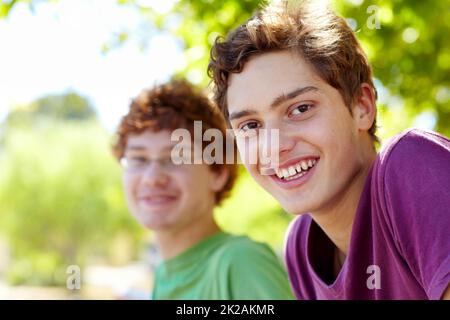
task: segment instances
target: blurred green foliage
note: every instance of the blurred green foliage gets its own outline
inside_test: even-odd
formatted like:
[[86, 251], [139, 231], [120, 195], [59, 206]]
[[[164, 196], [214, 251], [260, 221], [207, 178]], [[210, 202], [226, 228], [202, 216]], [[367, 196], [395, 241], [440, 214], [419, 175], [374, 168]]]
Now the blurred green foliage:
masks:
[[58, 0], [1, 0], [0, 3], [0, 19], [8, 17], [12, 9], [19, 3], [23, 3], [27, 5], [30, 10], [30, 11], [35, 12], [38, 4], [43, 2], [54, 3], [58, 2]]
[[[371, 1], [366, 0], [357, 5], [352, 4], [352, 1], [334, 1], [334, 7], [355, 26], [358, 38], [362, 43], [372, 65], [375, 77], [380, 82], [377, 87], [383, 91], [379, 103], [380, 123], [382, 127], [381, 136], [388, 137], [410, 126], [419, 124], [419, 120], [428, 119], [429, 127], [450, 137], [450, 42], [447, 37], [450, 32], [450, 0], [432, 1], [398, 0], [394, 1], [382, 0]], [[374, 27], [372, 22], [375, 17], [379, 19], [379, 28]]]
[[[428, 120], [426, 126], [450, 136], [450, 42], [447, 37], [450, 32], [450, 0], [434, 1], [400, 0], [332, 0], [331, 4], [339, 14], [346, 18], [354, 29], [366, 52], [373, 67], [380, 95], [379, 110], [380, 125], [382, 126], [381, 137], [387, 137], [417, 123], [418, 120]], [[169, 12], [161, 12], [152, 8], [151, 3], [134, 0], [116, 0], [119, 5], [132, 6], [141, 12], [143, 18], [149, 20], [153, 28], [148, 30], [147, 38], [156, 34], [155, 30], [171, 33], [183, 42], [185, 63], [179, 73], [188, 77], [191, 81], [205, 85], [209, 82], [206, 72], [210, 47], [218, 35], [224, 36], [229, 31], [245, 21], [257, 9], [268, 1], [254, 0], [167, 0], [174, 4]], [[0, 2], [0, 18], [7, 17], [14, 5], [20, 2], [27, 3], [32, 10], [41, 2], [57, 2], [54, 0], [12, 0]], [[127, 42], [129, 30], [116, 33], [116, 43]], [[374, 25], [379, 21], [379, 29]]]
[[[0, 147], [0, 232], [6, 235], [11, 248], [12, 264], [7, 271], [7, 277], [12, 283], [45, 284], [65, 284], [66, 278], [65, 270], [70, 265], [84, 266], [88, 258], [96, 254], [108, 255], [115, 236], [122, 236], [125, 232], [135, 243], [136, 251], [142, 235], [142, 230], [129, 215], [123, 198], [120, 177], [120, 168], [110, 152], [110, 135], [93, 119], [81, 119], [85, 109], [80, 109], [79, 114], [68, 112], [62, 120], [58, 111], [55, 115], [24, 116], [27, 109], [31, 115], [35, 110], [34, 106], [43, 101], [55, 106], [56, 110], [70, 109], [75, 106], [69, 102], [78, 101], [71, 93], [66, 100], [59, 97], [47, 97], [11, 113], [7, 120]], [[137, 252], [129, 252], [133, 257]]]
[[12, 111], [8, 114], [8, 117], [4, 125], [8, 127], [14, 127], [18, 125], [27, 126], [33, 126], [35, 122], [44, 119], [50, 119], [54, 121], [68, 121], [91, 120], [96, 120], [97, 118], [95, 110], [88, 99], [74, 92], [67, 92], [67, 93], [56, 95], [49, 95], [38, 99], [28, 104], [15, 106]]

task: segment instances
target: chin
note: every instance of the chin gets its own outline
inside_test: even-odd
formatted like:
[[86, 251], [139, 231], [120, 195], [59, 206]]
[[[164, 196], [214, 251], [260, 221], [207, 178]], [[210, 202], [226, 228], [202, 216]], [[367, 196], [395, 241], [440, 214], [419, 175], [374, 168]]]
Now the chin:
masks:
[[291, 201], [287, 201], [279, 200], [279, 202], [282, 208], [288, 213], [294, 215], [300, 215], [311, 212], [313, 207], [304, 201], [301, 202], [297, 201], [293, 202]]
[[295, 215], [302, 215], [306, 213], [310, 212], [310, 210], [300, 208], [290, 207], [284, 207], [282, 206], [285, 211], [290, 214]]
[[152, 221], [148, 221], [147, 219], [136, 219], [139, 224], [144, 227], [144, 228], [153, 230], [157, 229], [158, 226]]
[[169, 223], [150, 221], [140, 221], [140, 224], [147, 229], [157, 232], [161, 232], [171, 228], [172, 225]]
[[158, 230], [162, 230], [168, 227], [171, 224], [167, 221], [164, 221], [161, 219], [156, 218], [152, 217], [147, 213], [141, 213], [137, 214], [133, 214], [134, 217], [137, 222], [144, 228], [157, 231]]

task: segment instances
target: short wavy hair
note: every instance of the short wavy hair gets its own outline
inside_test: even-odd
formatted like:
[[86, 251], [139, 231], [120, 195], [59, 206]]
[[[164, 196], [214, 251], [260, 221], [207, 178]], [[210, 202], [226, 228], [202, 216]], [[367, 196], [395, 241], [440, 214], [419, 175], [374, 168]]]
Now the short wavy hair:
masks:
[[[241, 72], [248, 61], [253, 57], [269, 52], [285, 50], [291, 50], [299, 54], [310, 64], [321, 78], [340, 92], [350, 112], [354, 99], [361, 95], [361, 84], [366, 83], [371, 86], [376, 97], [377, 93], [373, 83], [371, 66], [354, 33], [345, 20], [328, 7], [322, 6], [318, 7], [310, 1], [282, 1], [267, 6], [259, 11], [246, 22], [230, 32], [226, 38], [217, 37], [212, 48], [208, 72], [213, 82], [214, 99], [227, 119], [229, 117], [226, 98], [230, 74]], [[376, 134], [376, 120], [368, 131], [374, 141], [378, 141]]]
[[[194, 121], [202, 121], [202, 134], [208, 129], [212, 128], [220, 130], [223, 135], [223, 150], [226, 150], [226, 121], [217, 106], [205, 95], [197, 88], [185, 80], [179, 79], [174, 79], [164, 84], [159, 85], [147, 90], [143, 90], [131, 103], [129, 107], [129, 112], [122, 118], [120, 123], [116, 132], [116, 140], [113, 146], [113, 152], [118, 161], [123, 157], [127, 143], [128, 137], [133, 134], [138, 134], [148, 130], [155, 132], [163, 130], [174, 130], [178, 128], [184, 128], [193, 133], [194, 125]], [[236, 181], [238, 169], [235, 160], [231, 165], [224, 160], [222, 164], [214, 163], [210, 165], [212, 170], [218, 171], [226, 167], [229, 173], [228, 179], [222, 190], [216, 193], [215, 198], [216, 205], [219, 205], [229, 194]]]

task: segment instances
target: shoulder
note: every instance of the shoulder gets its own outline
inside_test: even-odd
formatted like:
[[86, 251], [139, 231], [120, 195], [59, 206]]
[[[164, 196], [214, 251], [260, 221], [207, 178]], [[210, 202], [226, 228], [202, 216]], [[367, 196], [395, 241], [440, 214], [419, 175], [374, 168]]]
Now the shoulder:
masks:
[[390, 139], [383, 146], [380, 152], [379, 157], [380, 165], [387, 169], [394, 170], [399, 167], [403, 168], [410, 166], [416, 167], [416, 161], [420, 162], [434, 160], [438, 160], [450, 156], [450, 140], [446, 137], [435, 132], [413, 128], [404, 131]]
[[[434, 132], [416, 129], [409, 129], [390, 140], [383, 148], [374, 167], [372, 185], [372, 190], [379, 200], [380, 210], [387, 222], [395, 232], [399, 239], [404, 232], [409, 238], [410, 228], [415, 227], [417, 233], [428, 225], [423, 220], [439, 220], [443, 223], [448, 221], [448, 208], [450, 204], [450, 142], [448, 138]], [[437, 226], [428, 226], [436, 230]]]
[[233, 299], [292, 299], [292, 295], [287, 278], [287, 275], [280, 261], [274, 252], [267, 244], [255, 241], [245, 236], [231, 236], [225, 244], [215, 253], [217, 265], [215, 269], [216, 278], [230, 291], [230, 297]]
[[261, 256], [267, 256], [271, 257], [276, 258], [275, 254], [271, 248], [267, 244], [259, 242], [252, 240], [246, 236], [238, 236], [230, 235], [227, 240], [227, 241], [222, 244], [219, 250], [215, 253], [222, 262], [232, 262], [238, 260], [248, 260], [252, 257]]
[[405, 186], [418, 190], [422, 188], [427, 184], [434, 182], [438, 183], [437, 187], [443, 183], [447, 186], [446, 180], [450, 174], [450, 140], [446, 137], [431, 131], [416, 129], [409, 129], [390, 139], [383, 146], [379, 154], [374, 168], [373, 177], [380, 191], [385, 194], [394, 189], [399, 189], [405, 191]]
[[411, 129], [395, 137], [383, 147], [375, 164], [372, 183], [372, 191], [376, 194], [374, 203], [386, 229], [390, 233], [399, 253], [406, 262], [415, 277], [427, 292], [430, 297], [440, 296], [448, 283], [448, 271], [449, 251], [448, 231], [450, 227], [450, 217], [449, 213], [450, 203], [450, 143], [449, 139], [434, 132], [415, 129]]
[[214, 260], [220, 270], [228, 272], [238, 272], [240, 273], [249, 271], [254, 274], [256, 274], [264, 269], [268, 271], [282, 270], [282, 265], [281, 260], [270, 246], [265, 243], [255, 241], [245, 236], [231, 236], [214, 254]]

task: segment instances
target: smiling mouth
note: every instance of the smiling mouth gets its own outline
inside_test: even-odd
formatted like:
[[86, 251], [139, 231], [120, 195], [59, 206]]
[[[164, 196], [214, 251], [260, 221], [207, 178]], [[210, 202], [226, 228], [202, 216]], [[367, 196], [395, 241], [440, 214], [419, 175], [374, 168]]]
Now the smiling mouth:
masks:
[[161, 205], [169, 203], [177, 199], [176, 198], [175, 196], [169, 196], [161, 195], [159, 196], [147, 196], [141, 197], [140, 196], [139, 201], [146, 203], [144, 204], [153, 205]]
[[288, 181], [292, 180], [297, 179], [303, 176], [311, 169], [316, 165], [320, 158], [310, 157], [312, 158], [303, 159], [295, 164], [285, 168], [281, 168], [275, 169], [275, 173], [277, 177], [283, 181]]

